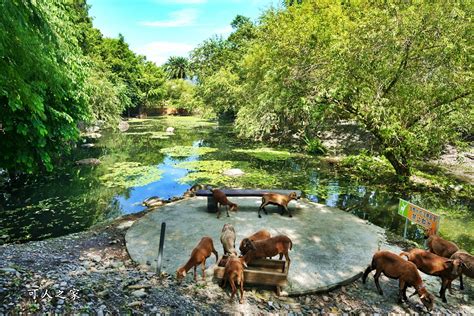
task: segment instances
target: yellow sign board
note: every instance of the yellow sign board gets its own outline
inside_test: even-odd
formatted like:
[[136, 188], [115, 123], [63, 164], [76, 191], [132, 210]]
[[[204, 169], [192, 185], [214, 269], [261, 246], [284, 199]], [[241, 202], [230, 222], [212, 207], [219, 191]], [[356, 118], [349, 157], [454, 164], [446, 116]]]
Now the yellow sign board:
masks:
[[420, 207], [413, 204], [407, 201], [400, 199], [398, 213], [414, 223], [422, 226], [429, 230], [430, 233], [437, 233], [439, 226], [440, 220], [440, 216]]

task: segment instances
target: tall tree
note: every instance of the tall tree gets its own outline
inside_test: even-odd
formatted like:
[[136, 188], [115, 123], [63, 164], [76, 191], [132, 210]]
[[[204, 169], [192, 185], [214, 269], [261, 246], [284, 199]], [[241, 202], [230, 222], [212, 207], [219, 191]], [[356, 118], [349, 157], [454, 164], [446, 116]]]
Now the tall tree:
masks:
[[165, 62], [164, 68], [167, 73], [169, 78], [172, 79], [184, 79], [187, 77], [188, 73], [189, 63], [187, 58], [178, 56], [171, 56], [166, 63]]
[[0, 57], [0, 105], [2, 132], [0, 132], [0, 168], [12, 171], [20, 170], [30, 172], [38, 170], [52, 170], [54, 158], [59, 157], [79, 133], [74, 122], [88, 118], [89, 114], [85, 93], [85, 80], [87, 73], [83, 70], [84, 60], [75, 39], [75, 30], [64, 5], [56, 3], [25, 1], [0, 1]]

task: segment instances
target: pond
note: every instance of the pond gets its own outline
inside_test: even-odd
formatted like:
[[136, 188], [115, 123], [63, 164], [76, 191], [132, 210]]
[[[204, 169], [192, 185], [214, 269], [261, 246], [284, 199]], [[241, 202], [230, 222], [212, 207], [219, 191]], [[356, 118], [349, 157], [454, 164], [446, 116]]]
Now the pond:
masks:
[[[420, 193], [386, 192], [351, 180], [332, 165], [317, 157], [281, 149], [261, 148], [251, 143], [239, 141], [230, 125], [216, 123], [193, 117], [159, 117], [147, 119], [133, 119], [129, 121], [130, 127], [126, 132], [105, 130], [100, 132], [103, 137], [96, 139], [84, 139], [89, 145], [79, 144], [73, 153], [74, 159], [99, 158], [102, 164], [95, 166], [70, 164], [47, 176], [31, 176], [15, 187], [0, 187], [0, 243], [22, 242], [59, 236], [84, 230], [93, 225], [119, 216], [145, 210], [142, 201], [151, 196], [167, 199], [181, 195], [194, 184], [207, 184], [221, 187], [298, 189], [303, 191], [306, 197], [314, 201], [343, 209], [399, 235], [403, 235], [404, 219], [397, 214], [398, 199], [402, 198], [442, 215], [441, 226], [442, 235], [454, 241], [467, 250], [474, 251], [474, 217], [470, 203], [442, 197], [433, 193]], [[408, 237], [422, 243], [422, 233], [413, 225], [409, 225]], [[237, 167], [246, 173], [240, 177], [229, 177], [222, 175], [223, 170]], [[167, 126], [175, 128], [174, 133], [166, 133]]]

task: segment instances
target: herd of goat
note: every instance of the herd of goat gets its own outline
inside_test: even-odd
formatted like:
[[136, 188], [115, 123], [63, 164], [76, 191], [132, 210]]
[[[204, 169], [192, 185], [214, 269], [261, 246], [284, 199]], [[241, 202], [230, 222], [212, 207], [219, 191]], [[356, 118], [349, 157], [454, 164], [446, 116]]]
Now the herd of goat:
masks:
[[[376, 270], [374, 278], [379, 295], [384, 295], [379, 283], [379, 278], [382, 273], [390, 278], [399, 280], [398, 302], [407, 301], [406, 291], [409, 286], [414, 287], [415, 291], [410, 297], [418, 294], [422, 302], [430, 312], [434, 306], [434, 296], [428, 292], [418, 271], [441, 278], [441, 288], [439, 293], [443, 302], [447, 302], [445, 293], [447, 289], [451, 290], [451, 282], [459, 277], [461, 290], [464, 289], [462, 275], [474, 278], [474, 256], [462, 250], [455, 244], [427, 231], [426, 234], [428, 250], [415, 249], [397, 254], [387, 251], [378, 251], [373, 256], [372, 261], [363, 274], [362, 279], [364, 284], [370, 271]], [[221, 286], [225, 287], [228, 280], [232, 289], [232, 300], [237, 292], [236, 284], [240, 286], [240, 303], [243, 302], [244, 268], [254, 259], [272, 257], [279, 254], [281, 260], [285, 255], [288, 270], [290, 263], [288, 251], [292, 249], [292, 242], [290, 238], [284, 235], [272, 237], [267, 230], [261, 230], [241, 241], [239, 249], [242, 256], [238, 256], [235, 246], [236, 234], [234, 227], [230, 224], [225, 224], [222, 230], [220, 239], [224, 250], [224, 255], [228, 255], [225, 264], [224, 275]], [[203, 280], [205, 277], [205, 261], [213, 252], [218, 261], [218, 254], [210, 237], [203, 237], [199, 243], [193, 250], [187, 263], [177, 270], [177, 277], [180, 281], [192, 267], [194, 270], [194, 279], [197, 280], [196, 267], [201, 264]], [[294, 192], [287, 195], [269, 193], [262, 196], [262, 203], [259, 209], [259, 218], [261, 208], [266, 212], [264, 207], [268, 204], [279, 205], [291, 215], [287, 207], [289, 202], [297, 196]], [[213, 196], [218, 203], [227, 206], [227, 216], [229, 210], [237, 210], [237, 204], [230, 202], [222, 191], [216, 189], [212, 189]], [[219, 208], [217, 218], [220, 213]]]

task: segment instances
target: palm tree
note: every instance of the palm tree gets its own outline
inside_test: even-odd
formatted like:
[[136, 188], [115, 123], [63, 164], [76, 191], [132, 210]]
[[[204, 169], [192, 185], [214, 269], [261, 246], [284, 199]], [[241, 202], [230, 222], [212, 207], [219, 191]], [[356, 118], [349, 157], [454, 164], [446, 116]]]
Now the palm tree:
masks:
[[172, 79], [185, 79], [186, 77], [189, 65], [188, 59], [184, 57], [175, 56], [171, 56], [168, 60], [164, 65], [164, 68], [167, 73], [169, 78]]

